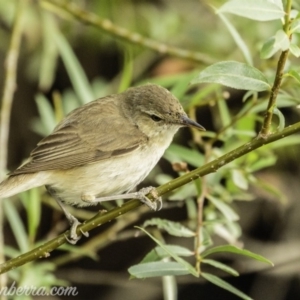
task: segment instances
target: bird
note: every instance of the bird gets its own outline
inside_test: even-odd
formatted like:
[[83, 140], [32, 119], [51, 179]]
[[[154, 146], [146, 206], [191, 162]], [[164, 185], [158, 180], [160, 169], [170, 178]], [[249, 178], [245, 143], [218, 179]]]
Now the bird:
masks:
[[192, 127], [205, 131], [204, 127], [188, 117], [178, 99], [165, 88], [155, 84], [147, 84], [139, 86], [132, 87], [119, 94], [113, 94], [90, 102], [70, 112], [54, 129], [49, 135], [42, 139], [32, 151], [27, 161], [9, 174], [7, 178], [0, 183], [0, 199], [12, 196], [35, 187], [45, 186], [50, 195], [55, 199], [62, 209], [70, 224], [70, 235], [67, 240], [74, 245], [81, 236], [77, 234], [76, 230], [80, 222], [66, 210], [65, 204], [82, 207], [96, 204], [100, 202], [121, 199], [138, 199], [153, 209], [157, 210], [157, 204], [146, 197], [149, 192], [153, 191], [153, 187], [144, 188], [137, 192], [132, 192], [138, 184], [143, 181], [165, 152], [179, 128], [184, 127]]

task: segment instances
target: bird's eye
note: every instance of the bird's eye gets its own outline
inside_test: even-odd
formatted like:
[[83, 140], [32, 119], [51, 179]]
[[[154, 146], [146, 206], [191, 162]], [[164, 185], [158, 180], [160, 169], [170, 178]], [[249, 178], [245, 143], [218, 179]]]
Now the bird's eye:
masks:
[[153, 121], [158, 122], [162, 120], [161, 118], [156, 115], [152, 115], [150, 116]]

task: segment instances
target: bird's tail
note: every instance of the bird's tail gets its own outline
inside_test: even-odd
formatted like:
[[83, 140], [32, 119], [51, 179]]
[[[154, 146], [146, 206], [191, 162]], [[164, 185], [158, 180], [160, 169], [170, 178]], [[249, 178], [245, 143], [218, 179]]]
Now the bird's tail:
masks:
[[46, 174], [42, 172], [37, 172], [39, 173], [32, 173], [16, 175], [9, 176], [9, 177], [0, 183], [0, 199], [9, 197], [22, 192], [30, 189], [36, 187], [40, 186], [45, 184]]

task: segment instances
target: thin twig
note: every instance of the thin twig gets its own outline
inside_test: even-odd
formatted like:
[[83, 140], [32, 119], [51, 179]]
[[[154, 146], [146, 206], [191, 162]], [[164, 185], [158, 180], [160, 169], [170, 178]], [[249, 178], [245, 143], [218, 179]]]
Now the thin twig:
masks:
[[[277, 96], [281, 85], [284, 72], [284, 70], [289, 53], [289, 48], [281, 53], [280, 57], [278, 61], [275, 79], [270, 94], [270, 96], [262, 127], [260, 133], [261, 137], [266, 137], [270, 132], [271, 125], [273, 116], [273, 112], [276, 105]], [[292, 0], [287, 0], [286, 6], [285, 23], [283, 27], [283, 29], [290, 39], [292, 35], [289, 31], [290, 21], [290, 15], [292, 3]]]
[[202, 235], [201, 235], [203, 224], [203, 211], [204, 201], [208, 191], [207, 190], [207, 185], [206, 178], [204, 177], [201, 182], [201, 194], [198, 196], [197, 201], [198, 206], [197, 219], [197, 224], [196, 239], [195, 246], [196, 266], [196, 270], [199, 275], [201, 272], [200, 266], [201, 266], [200, 254], [201, 250], [202, 242]]
[[[276, 141], [300, 131], [300, 122], [299, 122], [285, 128], [285, 129], [280, 132], [268, 135], [267, 137], [263, 138], [259, 136], [251, 141], [204, 165], [161, 186], [156, 189], [158, 197], [176, 189], [198, 178], [216, 171], [220, 168], [236, 159], [265, 145]], [[0, 266], [0, 274], [35, 260], [39, 258], [48, 257], [50, 252], [67, 242], [67, 236], [70, 234], [68, 230], [54, 239], [49, 241], [30, 251], [8, 261]], [[142, 203], [138, 200], [130, 200], [120, 207], [115, 208], [105, 213], [95, 215], [93, 218], [85, 222], [77, 228], [77, 233], [87, 232], [122, 215], [139, 207]], [[148, 194], [149, 199], [153, 199], [151, 194]]]
[[[3, 94], [1, 103], [0, 122], [0, 143], [1, 147], [0, 156], [0, 180], [4, 175], [6, 170], [7, 164], [8, 148], [9, 128], [12, 104], [13, 102], [13, 96], [16, 89], [17, 65], [22, 34], [22, 18], [24, 9], [27, 1], [25, 0], [19, 0], [16, 9], [10, 42], [4, 67], [5, 73]], [[3, 224], [3, 215], [2, 204], [0, 201], [0, 260], [2, 263], [5, 259], [3, 251], [4, 247]], [[0, 287], [6, 287], [7, 283], [7, 279], [6, 276], [0, 276]], [[0, 299], [6, 299], [3, 294]]]
[[71, 1], [61, 0], [42, 0], [43, 7], [50, 10], [55, 13], [58, 11], [52, 9], [53, 5], [62, 9], [70, 14], [82, 22], [96, 27], [107, 33], [112, 36], [126, 41], [155, 51], [161, 54], [166, 54], [174, 56], [185, 59], [189, 59], [197, 62], [207, 64], [211, 64], [215, 62], [215, 60], [207, 55], [200, 52], [192, 51], [171, 46], [157, 41], [143, 36], [136, 32], [132, 32], [122, 27], [116, 25], [107, 19], [103, 19], [99, 18], [96, 14], [89, 12], [81, 8], [77, 5]]

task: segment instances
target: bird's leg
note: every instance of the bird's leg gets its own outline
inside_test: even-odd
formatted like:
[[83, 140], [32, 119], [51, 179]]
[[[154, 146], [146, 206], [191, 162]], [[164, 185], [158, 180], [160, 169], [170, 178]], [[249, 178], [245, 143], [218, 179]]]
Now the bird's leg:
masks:
[[[141, 202], [145, 204], [154, 211], [159, 210], [162, 208], [162, 201], [161, 197], [159, 197], [155, 188], [150, 186], [150, 187], [143, 188], [140, 190], [136, 192], [134, 192], [118, 195], [107, 196], [98, 198], [92, 197], [92, 196], [88, 194], [84, 194], [82, 195], [82, 199], [83, 201], [91, 203], [108, 201], [122, 199], [137, 199], [141, 201]], [[150, 193], [153, 197], [155, 201], [151, 201], [146, 195]]]
[[[76, 217], [75, 217], [69, 212], [67, 210], [61, 200], [52, 189], [48, 186], [46, 186], [46, 188], [50, 194], [56, 201], [62, 210], [66, 217], [70, 225], [70, 236], [65, 238], [67, 239], [67, 241], [72, 244], [76, 244], [77, 242], [81, 237], [81, 235], [78, 235], [77, 232], [77, 227], [81, 224]], [[82, 234], [86, 237], [90, 236], [89, 235], [88, 232], [85, 232], [81, 231]]]

